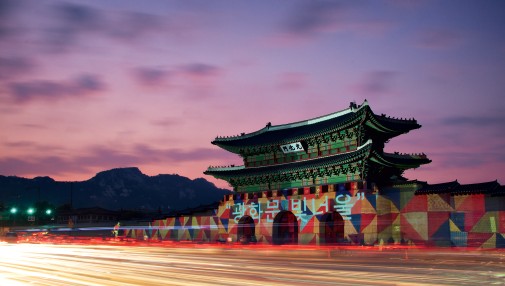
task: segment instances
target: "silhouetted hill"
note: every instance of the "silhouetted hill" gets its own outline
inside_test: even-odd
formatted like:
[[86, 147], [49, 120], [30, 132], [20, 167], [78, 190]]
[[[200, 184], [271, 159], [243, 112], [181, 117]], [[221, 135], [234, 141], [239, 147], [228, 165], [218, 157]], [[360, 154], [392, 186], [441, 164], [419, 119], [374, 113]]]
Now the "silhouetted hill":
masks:
[[71, 202], [74, 208], [92, 207], [96, 206], [113, 210], [125, 209], [146, 210], [161, 210], [165, 213], [171, 211], [197, 207], [201, 205], [207, 205], [222, 199], [225, 194], [230, 194], [229, 190], [218, 188], [213, 184], [202, 178], [192, 180], [183, 176], [162, 174], [155, 176], [148, 176], [142, 173], [138, 168], [121, 168], [100, 172], [89, 180], [78, 182], [58, 182], [49, 177], [38, 177], [31, 179], [9, 176], [0, 176], [0, 201], [7, 207], [16, 205], [20, 207], [31, 205], [38, 201], [45, 201], [57, 207]]

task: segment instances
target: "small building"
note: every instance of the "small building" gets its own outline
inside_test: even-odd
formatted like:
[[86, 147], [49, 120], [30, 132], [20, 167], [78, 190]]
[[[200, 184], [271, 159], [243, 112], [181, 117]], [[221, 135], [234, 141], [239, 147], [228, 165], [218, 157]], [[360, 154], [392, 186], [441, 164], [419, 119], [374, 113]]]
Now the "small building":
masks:
[[454, 182], [433, 185], [415, 180], [409, 180], [403, 176], [405, 170], [420, 167], [431, 162], [424, 153], [410, 154], [384, 152], [384, 146], [391, 139], [421, 127], [415, 119], [401, 119], [375, 114], [365, 99], [362, 105], [351, 103], [349, 108], [327, 115], [298, 122], [281, 125], [268, 124], [258, 131], [227, 137], [218, 137], [211, 143], [241, 157], [244, 163], [240, 166], [209, 167], [204, 173], [226, 181], [233, 187], [235, 193], [225, 197], [213, 214], [198, 215], [194, 214], [153, 221], [153, 229], [161, 239], [210, 241], [228, 239], [234, 241], [252, 241], [269, 244], [317, 244], [350, 243], [361, 244], [392, 243], [492, 247], [505, 247], [505, 189], [498, 182], [464, 185]]

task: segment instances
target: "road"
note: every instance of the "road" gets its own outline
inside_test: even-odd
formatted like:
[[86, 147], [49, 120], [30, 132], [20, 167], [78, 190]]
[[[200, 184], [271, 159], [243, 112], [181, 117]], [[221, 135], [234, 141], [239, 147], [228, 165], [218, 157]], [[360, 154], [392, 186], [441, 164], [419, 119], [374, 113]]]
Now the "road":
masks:
[[63, 244], [0, 244], [0, 285], [49, 285], [53, 286], [86, 285], [264, 285], [505, 285], [505, 252], [489, 251], [470, 251], [385, 249], [381, 251], [356, 248], [322, 248], [247, 246], [210, 246], [189, 244], [182, 246], [151, 246]]

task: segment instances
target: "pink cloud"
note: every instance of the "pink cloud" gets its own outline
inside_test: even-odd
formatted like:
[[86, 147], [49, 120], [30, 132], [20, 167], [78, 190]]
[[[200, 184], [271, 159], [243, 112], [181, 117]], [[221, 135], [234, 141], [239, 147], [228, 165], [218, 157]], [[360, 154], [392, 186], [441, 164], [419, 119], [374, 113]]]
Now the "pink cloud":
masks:
[[305, 37], [321, 31], [329, 29], [334, 27], [342, 13], [344, 8], [340, 3], [336, 2], [314, 1], [304, 2], [304, 5], [299, 6], [293, 14], [291, 14], [285, 26], [286, 31], [290, 34]]
[[36, 69], [36, 64], [34, 60], [28, 58], [18, 57], [0, 57], [0, 80], [13, 78], [17, 76], [23, 75], [31, 72]]
[[45, 42], [46, 46], [50, 52], [71, 52], [73, 47], [84, 37], [96, 36], [116, 40], [131, 42], [143, 43], [145, 37], [156, 32], [171, 32], [161, 17], [157, 15], [137, 12], [113, 12], [103, 9], [98, 9], [88, 5], [69, 3], [58, 3], [51, 7], [53, 14], [52, 21], [44, 31]]
[[47, 80], [39, 80], [23, 82], [14, 82], [9, 84], [11, 98], [17, 103], [25, 103], [36, 100], [59, 100], [65, 98], [88, 97], [106, 89], [106, 85], [99, 76], [95, 75], [86, 74], [80, 76], [73, 80], [64, 82], [51, 81]]
[[317, 37], [325, 34], [340, 33], [370, 37], [382, 36], [394, 26], [391, 21], [378, 19], [367, 19], [363, 13], [363, 6], [359, 4], [349, 2], [321, 1], [309, 1], [297, 6], [287, 15], [286, 20], [281, 27], [280, 32], [267, 38], [267, 44], [285, 46], [302, 44]]
[[212, 77], [217, 75], [220, 73], [220, 69], [217, 67], [212, 65], [201, 63], [190, 63], [192, 64], [188, 64], [180, 66], [179, 69], [180, 73], [191, 77], [200, 78]]
[[166, 82], [170, 77], [171, 73], [165, 69], [161, 68], [153, 67], [142, 67], [140, 68], [136, 68], [133, 72], [135, 79], [142, 84], [146, 86], [160, 85]]

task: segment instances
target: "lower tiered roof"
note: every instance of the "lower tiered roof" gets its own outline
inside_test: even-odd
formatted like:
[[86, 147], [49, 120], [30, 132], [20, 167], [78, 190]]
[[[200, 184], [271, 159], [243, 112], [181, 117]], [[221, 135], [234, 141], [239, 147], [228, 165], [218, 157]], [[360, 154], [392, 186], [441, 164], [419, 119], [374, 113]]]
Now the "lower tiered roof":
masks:
[[356, 149], [346, 153], [342, 153], [295, 162], [272, 165], [257, 167], [231, 166], [225, 167], [209, 167], [203, 174], [230, 181], [241, 178], [249, 178], [253, 180], [261, 178], [260, 181], [280, 181], [289, 180], [294, 178], [308, 178], [329, 176], [335, 174], [339, 174], [354, 173], [358, 171], [363, 175], [362, 180], [366, 175], [370, 165], [379, 166], [379, 168], [371, 168], [375, 171], [379, 169], [395, 169], [401, 172], [407, 169], [416, 168], [423, 164], [431, 162], [424, 154], [391, 154], [378, 152], [372, 148], [373, 145], [371, 139]]

